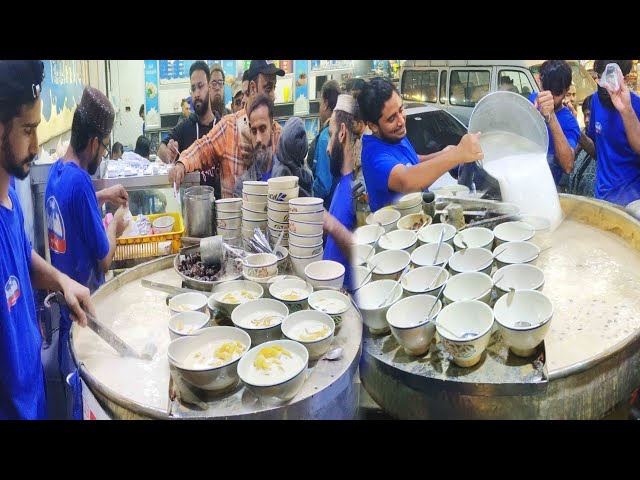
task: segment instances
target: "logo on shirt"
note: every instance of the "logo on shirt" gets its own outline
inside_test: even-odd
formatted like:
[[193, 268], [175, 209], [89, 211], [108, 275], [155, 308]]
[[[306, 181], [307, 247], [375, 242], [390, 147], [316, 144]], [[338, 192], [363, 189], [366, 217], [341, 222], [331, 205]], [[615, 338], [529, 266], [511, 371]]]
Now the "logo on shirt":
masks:
[[14, 276], [10, 276], [5, 286], [5, 295], [7, 300], [9, 311], [16, 304], [21, 294], [20, 285], [18, 279]]
[[54, 196], [50, 196], [46, 202], [46, 210], [49, 246], [52, 251], [59, 254], [64, 254], [66, 251], [66, 239], [64, 222], [56, 199]]
[[601, 134], [601, 131], [602, 127], [600, 122], [596, 122], [595, 125], [596, 134]]

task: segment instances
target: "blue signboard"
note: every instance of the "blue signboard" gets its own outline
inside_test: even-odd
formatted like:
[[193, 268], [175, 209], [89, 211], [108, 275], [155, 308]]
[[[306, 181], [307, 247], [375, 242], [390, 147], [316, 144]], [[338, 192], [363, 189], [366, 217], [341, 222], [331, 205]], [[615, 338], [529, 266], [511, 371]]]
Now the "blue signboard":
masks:
[[158, 60], [145, 60], [145, 97], [146, 127], [159, 127], [160, 125], [158, 89]]

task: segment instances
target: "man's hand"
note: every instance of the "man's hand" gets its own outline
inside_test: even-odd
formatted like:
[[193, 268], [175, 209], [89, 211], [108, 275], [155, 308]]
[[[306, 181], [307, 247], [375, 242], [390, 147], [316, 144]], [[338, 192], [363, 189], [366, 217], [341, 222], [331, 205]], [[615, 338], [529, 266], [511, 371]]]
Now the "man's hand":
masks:
[[483, 160], [484, 156], [479, 140], [480, 136], [479, 132], [474, 134], [465, 134], [458, 145], [462, 157], [461, 159], [463, 163], [469, 163], [481, 160]]
[[127, 212], [127, 207], [121, 205], [115, 213], [112, 221], [115, 222], [116, 228], [116, 238], [119, 238], [127, 227], [129, 223], [129, 220], [124, 218], [124, 217]]
[[567, 107], [575, 118], [577, 118], [577, 112], [573, 105], [571, 101], [567, 100], [563, 100], [563, 105]]
[[104, 204], [105, 202], [109, 202], [118, 206], [127, 205], [128, 201], [128, 194], [124, 188], [121, 184], [118, 184], [104, 189], [97, 193], [98, 201], [100, 205]]
[[169, 150], [169, 155], [172, 163], [175, 163], [176, 161], [179, 157], [179, 146], [178, 142], [173, 139], [171, 139], [168, 143], [167, 145]]
[[614, 92], [610, 89], [608, 84], [605, 84], [605, 88], [606, 88], [611, 98], [612, 103], [617, 110], [622, 113], [624, 109], [631, 108], [631, 101], [630, 92], [628, 87], [625, 82], [621, 82], [621, 88], [616, 92]]
[[553, 97], [552, 93], [547, 90], [539, 93], [535, 101], [534, 105], [540, 112], [544, 116], [547, 121], [552, 113], [554, 112], [555, 108]]
[[61, 290], [64, 295], [66, 303], [70, 312], [71, 318], [83, 327], [87, 325], [87, 319], [84, 310], [95, 316], [95, 311], [90, 299], [90, 293], [89, 289], [71, 279], [70, 277], [63, 275], [60, 281]]
[[169, 170], [169, 174], [168, 176], [170, 185], [171, 184], [175, 183], [177, 189], [179, 188], [184, 179], [185, 173], [185, 166], [180, 162], [176, 162], [173, 167]]

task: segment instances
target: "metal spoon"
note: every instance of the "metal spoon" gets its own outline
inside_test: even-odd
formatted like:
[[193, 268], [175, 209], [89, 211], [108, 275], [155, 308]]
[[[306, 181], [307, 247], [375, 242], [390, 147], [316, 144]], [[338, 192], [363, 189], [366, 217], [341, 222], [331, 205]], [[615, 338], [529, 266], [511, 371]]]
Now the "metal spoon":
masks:
[[363, 287], [367, 279], [372, 273], [374, 269], [379, 265], [375, 264], [369, 270], [365, 276], [362, 282], [357, 288], [353, 290], [354, 293], [358, 290]]
[[432, 265], [435, 265], [437, 261], [439, 253], [440, 250], [442, 245], [444, 234], [444, 227], [443, 227], [440, 234], [438, 244]]
[[274, 247], [273, 246], [273, 251], [276, 255], [277, 257], [282, 258], [282, 254], [278, 255], [278, 251], [277, 250], [283, 238], [285, 231], [286, 230], [282, 230], [280, 235]]
[[444, 262], [440, 269], [434, 278], [428, 286], [424, 291], [427, 291], [431, 289], [437, 281], [437, 280], [444, 270], [447, 264], [447, 262]]
[[400, 283], [401, 281], [409, 270], [409, 267], [407, 267], [400, 276], [388, 294], [383, 301], [379, 304], [377, 308], [381, 308], [387, 301]]

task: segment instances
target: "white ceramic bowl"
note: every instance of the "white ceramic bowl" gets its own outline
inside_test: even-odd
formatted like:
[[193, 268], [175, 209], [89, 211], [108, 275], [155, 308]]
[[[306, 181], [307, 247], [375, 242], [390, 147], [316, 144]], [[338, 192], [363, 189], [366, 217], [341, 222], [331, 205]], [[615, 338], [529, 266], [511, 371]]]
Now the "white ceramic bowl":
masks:
[[[542, 342], [550, 327], [553, 314], [553, 304], [543, 293], [533, 290], [521, 290], [502, 297], [496, 302], [494, 309], [495, 317], [504, 340], [514, 354], [523, 357], [528, 357], [534, 354], [538, 345]], [[524, 322], [523, 325], [517, 322]]]
[[392, 230], [396, 227], [396, 222], [400, 219], [401, 215], [398, 211], [392, 208], [385, 207], [375, 212], [368, 215], [365, 220], [367, 225], [373, 225], [380, 224], [384, 228], [386, 232], [390, 232]]
[[[308, 298], [313, 293], [314, 289], [311, 284], [300, 278], [289, 278], [284, 279], [273, 282], [269, 287], [269, 290], [271, 297], [285, 304], [288, 308], [290, 313], [292, 313], [309, 308], [308, 307]], [[293, 294], [293, 289], [300, 290], [302, 295], [298, 298], [293, 299], [287, 295]]]
[[173, 231], [175, 220], [172, 216], [163, 216], [155, 219], [152, 224], [153, 232], [157, 234], [160, 233], [168, 233]]
[[[309, 360], [316, 360], [322, 357], [329, 349], [334, 338], [335, 328], [334, 320], [327, 314], [319, 311], [311, 310], [305, 310], [290, 314], [282, 323], [282, 333], [288, 339], [301, 343], [307, 350], [309, 354]], [[320, 338], [312, 340], [303, 340], [303, 338], [295, 334], [296, 330], [296, 326], [305, 321], [312, 321], [320, 323], [328, 328], [328, 333], [324, 336]]]
[[243, 275], [247, 277], [260, 278], [265, 278], [272, 277], [278, 274], [278, 265], [277, 267], [278, 258], [275, 254], [265, 253], [259, 253], [257, 254], [250, 254], [244, 259], [243, 270]]
[[243, 229], [252, 230], [255, 228], [259, 228], [263, 230], [267, 228], [268, 223], [267, 219], [261, 220], [252, 220], [244, 218], [243, 217], [242, 223], [242, 227]]
[[423, 211], [422, 206], [422, 202], [420, 202], [413, 206], [412, 206], [405, 208], [401, 208], [396, 206], [392, 207], [399, 212], [402, 218], [409, 215], [414, 214], [422, 213]]
[[323, 199], [315, 197], [298, 197], [300, 198], [291, 199], [289, 202], [289, 208], [291, 213], [302, 212], [313, 212], [319, 210], [323, 208]]
[[323, 222], [324, 216], [324, 210], [318, 210], [320, 211], [301, 213], [297, 213], [289, 212], [289, 220], [300, 221], [304, 222], [313, 223]]
[[[430, 225], [432, 222], [432, 217], [422, 212], [404, 216], [397, 221], [396, 225], [399, 230], [407, 230], [416, 231], [423, 227], [425, 224]], [[425, 230], [428, 227], [424, 227]]]
[[188, 312], [183, 312], [173, 315], [169, 320], [168, 327], [171, 340], [174, 340], [185, 336], [198, 335], [208, 323], [210, 319], [210, 316], [208, 312], [204, 313], [200, 311], [190, 311]]
[[366, 225], [355, 229], [354, 234], [355, 244], [363, 244], [374, 245], [377, 240], [385, 233], [385, 229], [383, 227], [376, 225]]
[[335, 324], [336, 333], [341, 325], [345, 314], [352, 306], [349, 298], [345, 295], [337, 291], [329, 290], [319, 290], [312, 293], [309, 297], [308, 302], [311, 309], [322, 312], [330, 316], [333, 320]]
[[494, 249], [494, 255], [498, 268], [513, 264], [528, 264], [535, 265], [540, 252], [540, 250], [538, 246], [532, 243], [522, 241], [524, 242], [505, 242]]
[[247, 209], [243, 207], [242, 210], [242, 219], [247, 220], [262, 221], [266, 221], [268, 217], [266, 212], [262, 211], [254, 211]]
[[238, 237], [225, 239], [223, 241], [229, 245], [236, 248], [241, 248], [242, 246], [242, 235]]
[[[191, 385], [203, 390], [220, 392], [231, 390], [237, 385], [239, 378], [237, 370], [239, 362], [251, 347], [251, 339], [247, 333], [235, 327], [223, 326], [204, 328], [198, 335], [182, 337], [172, 341], [168, 346], [167, 355], [169, 363], [175, 367], [183, 379]], [[237, 359], [217, 367], [190, 367], [183, 364], [193, 352], [204, 349], [208, 343], [220, 340], [237, 341], [247, 348]]]
[[[252, 346], [255, 346], [268, 341], [280, 339], [282, 333], [281, 328], [282, 321], [290, 314], [287, 306], [281, 302], [274, 299], [259, 298], [240, 305], [234, 310], [231, 316], [231, 320], [235, 326], [247, 332], [251, 339]], [[257, 323], [253, 320], [260, 320], [256, 317], [261, 313], [259, 312], [270, 313], [274, 316], [273, 321], [268, 325]]]
[[368, 265], [370, 267], [375, 265], [373, 272], [373, 280], [381, 280], [386, 279], [397, 280], [401, 274], [409, 265], [411, 261], [411, 256], [408, 252], [401, 250], [388, 250], [377, 254], [372, 257]]
[[517, 291], [522, 290], [536, 290], [541, 291], [544, 286], [544, 273], [539, 267], [528, 264], [515, 264], [508, 265], [497, 270], [493, 275], [494, 284], [496, 293], [499, 298], [506, 293], [512, 288]]
[[225, 198], [223, 199], [219, 199], [215, 201], [215, 206], [217, 211], [231, 212], [235, 211], [240, 213], [242, 205], [242, 199], [238, 198]]
[[289, 223], [284, 223], [278, 222], [270, 218], [268, 220], [268, 226], [270, 230], [279, 232], [283, 230], [289, 230]]
[[355, 290], [362, 287], [368, 283], [372, 280], [372, 274], [367, 267], [363, 266], [353, 266], [352, 269], [352, 275], [353, 289]]
[[278, 258], [278, 262], [277, 263], [279, 272], [285, 272], [291, 269], [291, 261], [289, 255], [289, 251], [287, 247], [283, 246], [281, 241], [281, 243], [275, 251], [275, 253]]
[[272, 177], [267, 181], [268, 185], [268, 190], [273, 191], [279, 191], [288, 189], [292, 189], [298, 186], [299, 182], [299, 178], [296, 176], [283, 176], [281, 177]]
[[482, 272], [490, 275], [494, 260], [492, 252], [484, 248], [480, 248], [470, 247], [470, 248], [457, 251], [453, 254], [449, 260], [449, 269], [453, 275], [468, 272]]
[[236, 216], [238, 217], [222, 218], [216, 218], [216, 227], [221, 228], [236, 229], [241, 228], [242, 224], [242, 216]]
[[[278, 234], [273, 233], [273, 231], [269, 229], [268, 231], [270, 244], [273, 248], [278, 241], [280, 237], [280, 236], [279, 232]], [[288, 231], [283, 231], [285, 232], [280, 243], [280, 246], [288, 247], [289, 246]]]
[[169, 309], [172, 315], [175, 315], [182, 312], [191, 311], [199, 311], [203, 313], [208, 313], [207, 306], [207, 297], [202, 293], [190, 292], [188, 293], [179, 294], [170, 299], [168, 303]]
[[492, 231], [483, 227], [471, 227], [458, 232], [453, 239], [454, 246], [457, 251], [466, 248], [462, 245], [461, 241], [462, 239], [469, 248], [484, 248], [490, 250], [493, 244], [494, 239], [494, 235]]
[[303, 246], [297, 245], [291, 242], [290, 241], [289, 247], [289, 251], [294, 255], [301, 257], [313, 256], [323, 252], [323, 248], [322, 242], [316, 245], [310, 246]]
[[452, 196], [464, 196], [469, 193], [470, 190], [466, 185], [453, 184], [451, 185], [447, 185], [432, 191], [438, 196], [443, 196], [447, 197]]
[[235, 218], [242, 217], [242, 215], [241, 211], [226, 211], [216, 210], [216, 219], [220, 220], [225, 219]]
[[[453, 358], [454, 363], [461, 367], [470, 367], [477, 364], [490, 341], [494, 320], [493, 310], [487, 304], [474, 300], [455, 302], [443, 308], [438, 317], [436, 328], [444, 347]], [[466, 339], [459, 337], [467, 332], [477, 334], [473, 337]], [[452, 335], [449, 330], [453, 332], [458, 336]], [[440, 324], [449, 329], [443, 329]]]
[[223, 298], [226, 294], [237, 290], [249, 292], [249, 294], [255, 298], [235, 298], [242, 303], [262, 297], [264, 291], [261, 285], [255, 282], [244, 280], [236, 280], [222, 283], [215, 285], [212, 290], [212, 293], [208, 300], [209, 309], [213, 312], [214, 308], [219, 308], [231, 316], [233, 310], [241, 303], [233, 303]]
[[256, 194], [245, 192], [243, 190], [242, 199], [243, 200], [249, 202], [256, 203], [260, 203], [262, 204], [267, 203], [268, 195], [266, 194]]
[[268, 199], [281, 202], [289, 201], [290, 199], [297, 198], [299, 193], [299, 186], [294, 187], [286, 189], [269, 189], [268, 195]]
[[302, 278], [306, 278], [304, 271], [307, 266], [312, 263], [322, 260], [323, 255], [323, 251], [316, 255], [305, 257], [301, 257], [291, 254], [290, 255], [293, 273]]
[[268, 210], [274, 210], [278, 211], [289, 212], [290, 207], [288, 201], [282, 202], [269, 199], [268, 198], [267, 205]]
[[[276, 340], [265, 343], [253, 348], [245, 354], [238, 364], [237, 372], [240, 378], [247, 387], [250, 390], [264, 402], [268, 404], [279, 404], [288, 401], [294, 398], [302, 387], [306, 379], [306, 374], [309, 358], [307, 349], [301, 343], [288, 340]], [[296, 355], [302, 359], [302, 368], [293, 373], [284, 380], [279, 379], [270, 383], [265, 381], [258, 384], [251, 379], [249, 375], [250, 369], [258, 354], [265, 348], [272, 348], [274, 345], [285, 349], [289, 352]]]
[[441, 231], [444, 230], [443, 242], [453, 246], [453, 237], [456, 235], [457, 231], [453, 225], [438, 223], [436, 224], [432, 224], [422, 230], [418, 235], [419, 242], [423, 244], [438, 243]]
[[242, 204], [242, 208], [255, 212], [267, 213], [267, 205], [266, 203], [258, 202], [251, 202], [243, 200]]
[[402, 209], [412, 207], [418, 203], [422, 203], [422, 192], [415, 192], [413, 193], [407, 194], [401, 197], [396, 203], [394, 207]]
[[[229, 228], [217, 227], [217, 231], [218, 235], [222, 235], [223, 239], [228, 239], [237, 238], [237, 237], [242, 235], [241, 228]], [[244, 224], [244, 219], [243, 221], [243, 226]]]
[[443, 306], [439, 299], [433, 308], [436, 297], [429, 295], [415, 295], [398, 301], [387, 310], [386, 319], [390, 326], [392, 334], [408, 355], [423, 355], [428, 351], [432, 340], [435, 334], [435, 325], [433, 321], [429, 321], [427, 315], [433, 306], [431, 317], [434, 321]]
[[273, 221], [281, 223], [285, 223], [288, 224], [289, 220], [290, 213], [287, 211], [282, 211], [278, 210], [268, 209], [267, 216], [267, 218]]
[[353, 266], [357, 266], [362, 265], [369, 261], [373, 257], [374, 253], [374, 249], [372, 245], [364, 244], [354, 244], [351, 248], [351, 255], [352, 253], [351, 263]]
[[[390, 327], [387, 321], [386, 314], [390, 307], [402, 297], [402, 288], [395, 288], [393, 292], [390, 291], [397, 283], [393, 280], [379, 280], [368, 283], [355, 293], [355, 300], [362, 315], [364, 323], [373, 334], [380, 334], [388, 332]], [[389, 297], [382, 307], [378, 307], [386, 297]]]
[[[289, 242], [299, 246], [314, 246], [320, 243], [323, 243], [323, 234], [311, 235], [303, 235], [293, 232], [289, 231], [288, 234]], [[284, 235], [287, 236], [287, 234]]]
[[403, 250], [409, 253], [413, 252], [417, 244], [417, 237], [414, 231], [410, 230], [395, 230], [389, 232], [381, 237], [378, 243], [381, 250]]
[[535, 229], [530, 225], [521, 221], [511, 221], [498, 224], [493, 230], [496, 242], [496, 246], [506, 242], [519, 241], [529, 241], [535, 234]]
[[268, 183], [263, 181], [243, 181], [243, 192], [250, 194], [268, 194]]
[[451, 303], [469, 300], [478, 300], [488, 304], [491, 298], [491, 294], [493, 285], [493, 281], [489, 275], [479, 272], [469, 272], [465, 273], [461, 273], [450, 278], [443, 292], [443, 295], [446, 303]]
[[303, 235], [321, 235], [323, 232], [323, 222], [306, 222], [293, 220], [290, 216], [289, 223], [289, 229], [291, 232]]
[[322, 260], [308, 264], [304, 271], [305, 275], [309, 282], [316, 288], [334, 288], [338, 289], [342, 288], [346, 270], [344, 266], [337, 262], [329, 260]]
[[411, 262], [418, 267], [425, 266], [440, 266], [451, 258], [454, 252], [453, 247], [447, 243], [443, 242], [439, 251], [437, 259], [435, 257], [438, 247], [438, 243], [429, 244], [425, 244], [415, 249], [411, 255]]
[[[424, 266], [409, 271], [402, 280], [401, 284], [404, 290], [404, 297], [420, 294], [424, 294], [431, 295], [437, 293], [443, 284], [449, 279], [450, 275], [446, 268], [442, 271], [440, 267], [430, 266]], [[438, 277], [434, 283], [433, 281], [437, 274]]]

